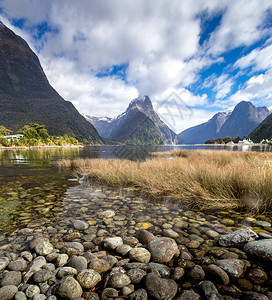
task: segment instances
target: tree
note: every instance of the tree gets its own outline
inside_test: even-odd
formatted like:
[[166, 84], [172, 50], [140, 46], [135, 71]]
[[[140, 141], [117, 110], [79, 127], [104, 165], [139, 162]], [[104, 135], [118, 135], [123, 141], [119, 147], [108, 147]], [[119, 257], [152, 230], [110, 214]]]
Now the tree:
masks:
[[0, 125], [0, 137], [2, 135], [6, 136], [4, 135], [9, 135], [12, 131], [4, 126]]

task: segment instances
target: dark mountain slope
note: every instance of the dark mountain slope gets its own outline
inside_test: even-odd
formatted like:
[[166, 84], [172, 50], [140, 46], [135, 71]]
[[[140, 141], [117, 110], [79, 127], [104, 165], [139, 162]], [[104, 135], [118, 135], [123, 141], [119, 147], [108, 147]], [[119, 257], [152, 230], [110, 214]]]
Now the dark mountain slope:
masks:
[[49, 83], [43, 71], [38, 58], [23, 39], [14, 33], [0, 22], [0, 124], [5, 126], [15, 131], [28, 123], [33, 122], [45, 125], [51, 135], [60, 135], [67, 134], [75, 137], [82, 141], [93, 143], [102, 143], [101, 138], [96, 130], [76, 109], [71, 102], [65, 101], [52, 87]]

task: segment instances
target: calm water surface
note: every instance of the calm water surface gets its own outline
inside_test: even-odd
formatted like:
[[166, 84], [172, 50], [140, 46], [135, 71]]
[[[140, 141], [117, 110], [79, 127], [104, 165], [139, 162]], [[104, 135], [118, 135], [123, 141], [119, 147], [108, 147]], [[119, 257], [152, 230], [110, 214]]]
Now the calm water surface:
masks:
[[[177, 217], [180, 213], [181, 207], [175, 206], [170, 206], [166, 203], [154, 203], [140, 197], [136, 199], [130, 190], [112, 190], [91, 185], [81, 185], [72, 178], [70, 174], [58, 171], [54, 166], [54, 162], [63, 158], [73, 159], [78, 158], [125, 158], [133, 160], [142, 160], [150, 156], [152, 152], [158, 152], [179, 149], [202, 149], [244, 151], [272, 151], [271, 146], [207, 146], [184, 145], [180, 146], [91, 146], [79, 148], [62, 148], [19, 150], [0, 150], [0, 234], [8, 234], [24, 227], [48, 226], [58, 224], [62, 228], [67, 227], [75, 217], [86, 219], [91, 224], [96, 217], [96, 212], [111, 208], [120, 212], [131, 220], [140, 220], [147, 221], [152, 217], [158, 219], [162, 217], [162, 213], [168, 214], [168, 219]], [[126, 222], [126, 232], [131, 233], [135, 221], [130, 221], [133, 223]], [[112, 233], [118, 233], [118, 227], [107, 225]], [[94, 223], [104, 229], [103, 219]], [[233, 213], [233, 217], [240, 221], [243, 219]], [[121, 227], [125, 227], [121, 216], [119, 222]], [[137, 214], [134, 212], [138, 209]]]

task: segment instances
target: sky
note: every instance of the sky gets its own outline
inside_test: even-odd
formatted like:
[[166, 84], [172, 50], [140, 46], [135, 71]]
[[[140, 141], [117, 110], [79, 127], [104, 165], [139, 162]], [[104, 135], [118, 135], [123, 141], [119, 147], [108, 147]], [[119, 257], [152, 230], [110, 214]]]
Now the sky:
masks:
[[178, 133], [189, 127], [205, 122], [217, 112], [231, 109], [242, 100], [250, 101], [257, 106], [272, 107], [272, 0], [106, 0], [0, 0], [0, 20], [17, 34], [24, 38], [38, 56], [49, 81], [63, 98], [72, 102], [80, 112], [88, 115], [114, 117], [124, 112], [131, 100], [139, 96], [148, 95], [152, 101], [155, 109], [168, 126]]

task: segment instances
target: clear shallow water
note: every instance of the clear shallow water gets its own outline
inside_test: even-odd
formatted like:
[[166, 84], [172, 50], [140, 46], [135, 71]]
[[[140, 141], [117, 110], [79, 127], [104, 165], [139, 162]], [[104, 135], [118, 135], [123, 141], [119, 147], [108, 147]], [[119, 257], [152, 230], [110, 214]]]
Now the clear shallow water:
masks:
[[[134, 230], [133, 227], [140, 228], [136, 223], [146, 222], [153, 226], [159, 232], [160, 226], [149, 220], [162, 218], [161, 212], [164, 211], [167, 217], [163, 222], [173, 219], [187, 210], [178, 206], [170, 206], [166, 203], [157, 203], [151, 202], [147, 199], [135, 198], [129, 190], [112, 190], [101, 187], [83, 186], [76, 181], [71, 180], [71, 175], [57, 170], [52, 162], [62, 158], [111, 158], [144, 159], [150, 156], [152, 152], [158, 152], [179, 149], [225, 149], [237, 151], [271, 151], [271, 147], [245, 146], [207, 146], [183, 145], [181, 146], [93, 146], [78, 148], [62, 148], [22, 150], [0, 150], [0, 234], [6, 234], [27, 226], [32, 227], [58, 225], [64, 230], [69, 229], [73, 218], [81, 218], [91, 222], [96, 219], [94, 226], [99, 229], [106, 228], [107, 232], [117, 234], [122, 226], [123, 233], [128, 233]], [[126, 219], [114, 220], [114, 224], [104, 224], [102, 219], [97, 221], [97, 212], [110, 208], [119, 211]], [[237, 224], [242, 224], [243, 216], [235, 217], [233, 211], [231, 214]], [[135, 214], [136, 210], [139, 215]]]

